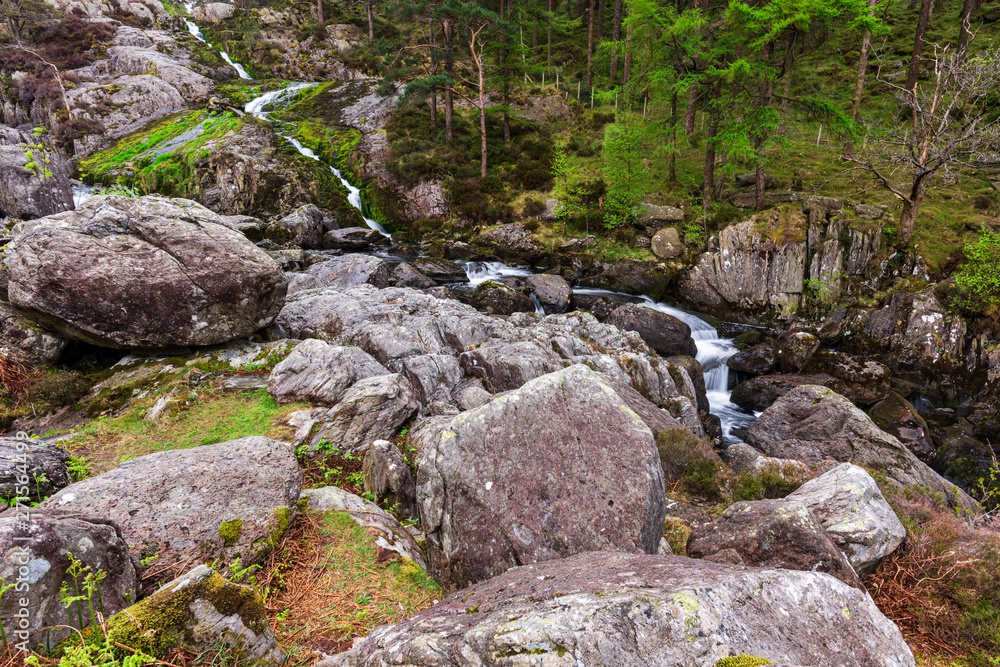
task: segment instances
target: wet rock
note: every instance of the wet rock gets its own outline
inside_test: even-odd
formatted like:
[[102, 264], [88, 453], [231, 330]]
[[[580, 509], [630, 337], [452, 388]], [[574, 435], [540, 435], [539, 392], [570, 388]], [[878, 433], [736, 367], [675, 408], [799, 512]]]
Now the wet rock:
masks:
[[488, 314], [505, 315], [510, 315], [517, 312], [524, 312], [531, 313], [535, 312], [535, 306], [531, 299], [523, 293], [504, 284], [488, 281], [478, 286], [473, 293], [470, 302], [476, 309]]
[[0, 302], [0, 355], [26, 365], [55, 364], [68, 344], [66, 339], [47, 332], [4, 302]]
[[917, 456], [926, 462], [933, 458], [936, 450], [931, 436], [931, 430], [927, 423], [907, 400], [893, 390], [886, 398], [872, 407], [869, 414], [875, 424], [881, 429], [894, 436]]
[[[7, 640], [11, 646], [27, 640], [27, 645], [39, 650], [45, 649], [46, 634], [53, 646], [70, 635], [69, 625], [80, 626], [80, 620], [76, 615], [71, 619], [60, 595], [62, 585], [74, 586], [74, 577], [68, 573], [71, 553], [91, 573], [106, 573], [100, 587], [100, 600], [94, 595], [91, 603], [109, 616], [135, 602], [139, 579], [139, 565], [131, 556], [121, 530], [115, 522], [97, 515], [47, 508], [30, 508], [27, 519], [20, 510], [13, 508], [0, 513], [0, 551], [4, 556], [0, 563], [0, 586], [22, 584], [22, 591], [11, 588], [3, 595], [0, 615]], [[26, 610], [27, 627], [18, 628], [20, 609]], [[85, 612], [82, 622], [88, 627], [94, 620]], [[27, 606], [20, 606], [21, 598], [27, 599]], [[20, 576], [21, 567], [27, 572], [26, 576]], [[51, 627], [51, 632], [38, 632]]]
[[695, 391], [696, 405], [697, 409], [706, 414], [710, 412], [710, 407], [708, 399], [703, 367], [694, 356], [678, 355], [668, 357], [667, 361], [684, 369], [691, 380]]
[[397, 515], [415, 520], [419, 518], [417, 506], [415, 481], [399, 447], [386, 440], [376, 440], [366, 453], [363, 462], [363, 469], [365, 474], [364, 485], [365, 492], [372, 494], [376, 502], [382, 503], [389, 507], [397, 506]]
[[572, 310], [585, 310], [591, 312], [599, 321], [604, 322], [607, 318], [620, 304], [607, 297], [596, 297], [574, 294], [572, 298]]
[[675, 227], [668, 227], [659, 230], [652, 236], [650, 246], [653, 254], [662, 259], [672, 259], [680, 255], [685, 251], [685, 247]]
[[877, 483], [864, 469], [849, 463], [843, 463], [820, 476], [808, 481], [788, 496], [787, 500], [796, 500], [809, 507], [860, 576], [874, 572], [880, 561], [898, 548], [907, 535], [905, 529], [879, 489]]
[[419, 450], [417, 468], [417, 493], [432, 573], [448, 587], [457, 587], [494, 576], [517, 564], [559, 558], [594, 549], [611, 548], [625, 551], [655, 553], [661, 536], [664, 513], [663, 479], [652, 433], [606, 381], [585, 366], [576, 366], [533, 380], [512, 393], [457, 416]]
[[415, 268], [410, 263], [402, 262], [393, 269], [390, 279], [390, 284], [399, 287], [410, 287], [418, 289], [425, 289], [434, 287], [437, 285], [436, 281], [423, 274]]
[[421, 667], [472, 662], [510, 667], [524, 663], [524, 656], [553, 667], [584, 665], [714, 667], [720, 659], [735, 655], [765, 656], [775, 663], [853, 667], [914, 667], [914, 659], [899, 629], [881, 614], [868, 595], [826, 574], [727, 566], [675, 556], [654, 556], [617, 553], [590, 553], [513, 569], [496, 578], [461, 591], [406, 621], [376, 629], [349, 651], [322, 667], [359, 667], [372, 664], [403, 664]]
[[600, 272], [580, 279], [579, 286], [604, 289], [632, 294], [648, 295], [655, 300], [660, 299], [666, 291], [673, 274], [672, 270], [662, 263], [637, 260], [621, 260], [601, 267]]
[[841, 388], [841, 384], [836, 378], [822, 374], [783, 374], [779, 375], [765, 375], [752, 378], [739, 384], [732, 391], [730, 400], [745, 409], [757, 412], [764, 410], [769, 407], [779, 398], [799, 386], [806, 385], [817, 385], [831, 388], [835, 390]]
[[562, 313], [568, 311], [572, 295], [572, 289], [568, 282], [559, 275], [549, 274], [537, 274], [529, 277], [526, 282], [527, 285], [535, 295], [547, 314]]
[[847, 462], [883, 472], [887, 478], [902, 488], [920, 484], [932, 493], [939, 493], [949, 506], [963, 508], [975, 513], [981, 512], [978, 504], [965, 493], [929, 468], [895, 438], [877, 427], [866, 414], [844, 397], [827, 388], [813, 385], [804, 385], [793, 389], [779, 399], [756, 420], [747, 432], [747, 443], [769, 455], [800, 460], [811, 465], [826, 461]]
[[347, 250], [352, 251], [365, 249], [384, 238], [377, 230], [359, 227], [349, 227], [341, 229], [328, 231], [323, 236], [322, 244], [324, 248]]
[[136, 199], [118, 196], [96, 196], [75, 210], [16, 225], [12, 251], [8, 257], [10, 268], [9, 294], [12, 304], [52, 328], [82, 341], [106, 347], [129, 348], [157, 348], [215, 344], [246, 336], [271, 323], [283, 303], [287, 282], [274, 261], [240, 234], [221, 224], [217, 215], [189, 200], [149, 196]]
[[291, 353], [272, 370], [267, 383], [269, 393], [282, 403], [301, 401], [324, 405], [334, 405], [355, 382], [373, 376], [390, 374], [388, 370], [360, 348], [335, 346], [316, 339], [309, 339], [297, 345]]
[[366, 378], [358, 382], [345, 392], [340, 401], [323, 416], [323, 424], [308, 448], [313, 452], [324, 440], [344, 454], [356, 454], [362, 452], [375, 441], [392, 437], [400, 427], [416, 413], [420, 405], [413, 387], [403, 375], [391, 374]]
[[815, 353], [806, 367], [807, 372], [814, 373], [827, 374], [841, 381], [841, 393], [857, 405], [870, 405], [884, 399], [889, 394], [891, 377], [890, 368], [876, 361], [867, 360], [844, 353], [822, 350]]
[[22, 497], [22, 503], [39, 502], [71, 483], [71, 478], [66, 466], [71, 456], [66, 451], [53, 445], [10, 438], [0, 438], [0, 499], [10, 501], [18, 496]]
[[695, 356], [697, 351], [689, 326], [673, 316], [642, 306], [628, 304], [619, 307], [608, 316], [606, 322], [626, 331], [635, 331], [655, 350], [664, 357], [678, 355]]
[[417, 258], [413, 263], [413, 267], [423, 274], [435, 280], [450, 282], [456, 281], [463, 282], [469, 280], [462, 265], [456, 263], [445, 259], [426, 257]]
[[863, 591], [863, 585], [851, 565], [826, 531], [806, 505], [794, 499], [737, 502], [724, 511], [720, 517], [712, 522], [695, 527], [688, 540], [687, 551], [689, 556], [699, 558], [712, 555], [727, 549], [734, 549], [747, 565], [829, 573], [849, 585]]
[[222, 648], [235, 659], [263, 667], [277, 667], [285, 662], [268, 621], [263, 600], [252, 586], [237, 584], [223, 578], [208, 566], [203, 564], [165, 584], [155, 593], [108, 619], [108, 637], [111, 641], [138, 648], [161, 658], [173, 647], [184, 647], [196, 653]]
[[302, 491], [302, 497], [307, 499], [311, 510], [323, 512], [345, 512], [360, 525], [374, 533], [374, 543], [381, 550], [392, 552], [415, 563], [422, 569], [427, 568], [423, 553], [412, 535], [390, 514], [373, 503], [336, 487], [332, 486]]
[[757, 344], [739, 352], [728, 359], [727, 364], [731, 369], [753, 375], [766, 375], [773, 370], [777, 360], [776, 350], [770, 342]]
[[155, 556], [159, 582], [167, 580], [194, 560], [219, 558], [225, 564], [238, 557], [244, 566], [259, 562], [283, 534], [293, 514], [302, 484], [302, 471], [289, 446], [265, 437], [249, 437], [213, 445], [160, 452], [127, 461], [111, 471], [67, 486], [42, 504], [46, 507], [75, 510], [107, 517], [118, 524], [133, 553], [140, 558]]
[[736, 336], [733, 341], [738, 350], [744, 351], [756, 345], [761, 343], [764, 336], [761, 331], [752, 329]]
[[289, 294], [306, 290], [321, 288], [336, 288], [342, 290], [364, 284], [370, 284], [381, 289], [389, 286], [390, 274], [388, 265], [380, 258], [359, 254], [348, 254], [312, 265], [305, 272], [297, 275], [300, 279], [290, 283]]
[[792, 334], [779, 344], [778, 363], [783, 373], [800, 373], [807, 365], [820, 346], [820, 341], [815, 335], [800, 331]]
[[[38, 138], [10, 127], [0, 125], [0, 215], [17, 219], [30, 219], [49, 215], [72, 209], [73, 205], [72, 190], [65, 164], [57, 152], [38, 148], [41, 142]], [[41, 179], [43, 167], [52, 174]]]
[[507, 260], [520, 260], [532, 264], [543, 258], [546, 254], [545, 250], [525, 227], [519, 223], [509, 223], [479, 233], [476, 239], [479, 243], [488, 247], [501, 258]]

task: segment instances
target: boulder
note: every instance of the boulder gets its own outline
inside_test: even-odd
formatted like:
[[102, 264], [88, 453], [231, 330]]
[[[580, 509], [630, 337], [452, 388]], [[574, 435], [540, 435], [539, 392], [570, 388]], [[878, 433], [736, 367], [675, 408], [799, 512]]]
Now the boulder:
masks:
[[560, 200], [553, 198], [546, 199], [544, 206], [544, 211], [538, 215], [538, 220], [555, 220], [558, 216], [562, 207], [562, 203]]
[[418, 400], [424, 406], [437, 402], [444, 403], [452, 403], [452, 391], [463, 378], [463, 372], [459, 362], [454, 356], [442, 354], [416, 355], [395, 363], [394, 367], [407, 378], [414, 389]]
[[73, 209], [73, 195], [65, 164], [58, 153], [40, 147], [43, 141], [29, 134], [0, 124], [0, 216], [18, 219], [31, 219]]
[[[10, 508], [0, 514], [0, 587], [21, 582], [20, 590], [10, 589], [2, 597], [0, 616], [8, 642], [12, 645], [27, 641], [28, 645], [39, 650], [44, 649], [47, 633], [52, 646], [69, 636], [70, 628], [53, 626], [80, 626], [78, 614], [71, 619], [60, 595], [61, 586], [75, 586], [74, 578], [68, 571], [71, 565], [70, 555], [79, 560], [87, 573], [106, 573], [100, 585], [100, 600], [94, 594], [93, 605], [107, 615], [113, 614], [135, 602], [140, 575], [138, 563], [132, 558], [121, 530], [115, 522], [97, 515], [47, 508]], [[16, 627], [21, 609], [26, 609], [26, 627]], [[95, 620], [84, 612], [83, 623], [87, 627]], [[51, 633], [38, 632], [51, 626]], [[19, 604], [22, 599], [28, 600], [26, 607]]]
[[561, 276], [554, 274], [537, 274], [529, 277], [526, 282], [527, 286], [534, 294], [540, 304], [548, 314], [563, 313], [569, 309], [572, 292], [570, 284]]
[[343, 395], [356, 381], [378, 375], [386, 375], [390, 372], [360, 348], [335, 346], [316, 339], [308, 339], [295, 347], [291, 353], [272, 370], [267, 383], [269, 393], [281, 403], [302, 401], [331, 406], [338, 402]]
[[54, 364], [59, 360], [68, 343], [64, 338], [47, 332], [4, 302], [0, 301], [0, 355], [26, 365], [35, 365]]
[[413, 267], [422, 274], [437, 281], [454, 282], [466, 282], [468, 279], [465, 269], [461, 265], [451, 261], [439, 258], [423, 257], [416, 259], [413, 263]]
[[7, 438], [0, 438], [0, 500], [11, 502], [15, 497], [20, 497], [23, 504], [40, 502], [62, 488], [70, 484], [72, 480], [66, 466], [70, 456], [66, 451], [55, 446], [37, 442]]
[[874, 572], [881, 560], [897, 549], [906, 536], [906, 530], [880, 491], [876, 482], [864, 469], [849, 463], [842, 463], [820, 476], [808, 481], [786, 498], [800, 502], [811, 510], [847, 558], [859, 577]]
[[289, 288], [289, 294], [300, 291], [321, 288], [333, 288], [344, 290], [367, 283], [381, 289], [389, 286], [389, 266], [380, 258], [359, 254], [348, 254], [314, 264], [308, 268], [294, 286]]
[[471, 410], [481, 406], [492, 400], [493, 395], [480, 385], [472, 385], [463, 389], [458, 393], [457, 400], [459, 407], [463, 410]]
[[931, 437], [931, 430], [927, 423], [917, 412], [911, 403], [894, 391], [891, 391], [884, 400], [880, 401], [870, 409], [869, 414], [872, 420], [879, 428], [895, 437], [912, 452], [924, 461], [928, 461], [933, 458], [935, 451], [934, 443]]
[[644, 295], [658, 301], [667, 292], [674, 270], [662, 263], [632, 259], [625, 259], [595, 267], [600, 271], [582, 278], [577, 283], [582, 287], [605, 289], [629, 294]]
[[820, 341], [815, 335], [800, 331], [791, 334], [788, 338], [779, 344], [778, 363], [783, 373], [801, 373], [820, 346]]
[[7, 258], [10, 266], [9, 301], [47, 326], [90, 344], [116, 348], [154, 348], [211, 345], [249, 335], [270, 323], [281, 308], [288, 283], [275, 262], [242, 235], [220, 223], [218, 215], [191, 201], [151, 196], [135, 199], [119, 196], [95, 196], [78, 209], [32, 221], [19, 223], [14, 230], [13, 250]]
[[546, 254], [545, 250], [528, 230], [521, 223], [508, 223], [482, 232], [476, 237], [476, 241], [485, 246], [502, 259], [507, 260], [518, 260], [530, 263], [534, 263], [542, 259]]
[[848, 462], [884, 473], [888, 479], [900, 487], [921, 486], [928, 492], [938, 494], [948, 505], [978, 514], [982, 510], [972, 498], [929, 468], [895, 438], [877, 427], [866, 414], [844, 397], [825, 387], [813, 385], [804, 385], [793, 389], [780, 398], [759, 417], [749, 429], [746, 440], [751, 445], [771, 456], [797, 459], [812, 465], [827, 461]]
[[705, 558], [729, 549], [734, 550], [746, 565], [828, 573], [849, 585], [864, 591], [863, 585], [847, 559], [808, 507], [800, 501], [786, 499], [738, 502], [726, 509], [720, 517], [709, 523], [696, 526], [687, 540], [687, 555], [696, 558]]
[[375, 546], [382, 550], [394, 553], [415, 563], [422, 569], [426, 570], [427, 565], [420, 547], [412, 535], [399, 522], [395, 517], [373, 503], [356, 495], [333, 486], [303, 491], [302, 498], [308, 500], [308, 505], [311, 510], [323, 512], [345, 512], [360, 525], [372, 532]]
[[805, 385], [817, 385], [837, 389], [841, 388], [840, 382], [829, 375], [789, 374], [780, 375], [764, 375], [752, 378], [737, 385], [732, 391], [730, 400], [734, 403], [745, 409], [757, 412], [764, 410], [769, 407], [779, 398], [798, 386]]
[[279, 243], [289, 243], [304, 248], [319, 248], [324, 238], [324, 232], [329, 222], [323, 211], [314, 205], [306, 205], [300, 207], [271, 224], [266, 231], [266, 237]]
[[823, 196], [813, 196], [805, 199], [803, 203], [803, 211], [809, 213], [814, 211], [826, 214], [833, 212], [843, 210], [843, 205], [842, 201], [835, 198]]
[[365, 493], [372, 495], [376, 502], [384, 504], [389, 507], [397, 507], [398, 516], [415, 520], [419, 518], [416, 500], [416, 488], [413, 476], [399, 447], [386, 440], [376, 440], [364, 455], [363, 465]]
[[458, 592], [411, 619], [375, 629], [349, 651], [320, 666], [355, 667], [378, 664], [429, 667], [445, 664], [480, 664], [507, 667], [529, 664], [563, 667], [584, 665], [713, 667], [724, 658], [737, 655], [766, 656], [771, 662], [792, 665], [855, 667], [914, 667], [915, 661], [900, 630], [880, 612], [867, 594], [823, 573], [726, 566], [677, 556], [655, 556], [618, 553], [587, 553], [563, 559], [514, 568], [496, 578]]
[[[747, 173], [734, 176], [736, 185], [739, 187], [748, 187], [756, 185], [757, 176], [756, 173]], [[775, 181], [773, 177], [767, 173], [763, 175], [765, 189], [773, 189], [775, 186]]]
[[867, 360], [844, 353], [825, 350], [818, 350], [811, 358], [806, 367], [806, 372], [827, 374], [841, 381], [841, 393], [857, 405], [870, 405], [880, 401], [888, 396], [890, 388], [891, 374], [889, 367], [876, 361]]
[[478, 286], [473, 293], [470, 302], [479, 311], [490, 314], [503, 315], [510, 315], [516, 312], [535, 312], [536, 308], [531, 299], [521, 292], [502, 283], [487, 281]]
[[425, 289], [437, 286], [436, 281], [423, 274], [408, 263], [402, 262], [393, 269], [390, 279], [391, 284], [398, 287], [410, 287], [418, 289]]
[[177, 90], [188, 104], [207, 101], [214, 90], [215, 85], [212, 80], [183, 65], [172, 56], [152, 48], [143, 48], [127, 45], [109, 47], [106, 52], [112, 74], [122, 76], [153, 76]]
[[107, 623], [108, 638], [112, 641], [161, 657], [174, 647], [183, 647], [197, 653], [225, 647], [227, 656], [243, 664], [251, 664], [261, 667], [277, 667], [285, 662], [267, 618], [264, 602], [254, 587], [228, 581], [203, 564], [164, 585], [150, 596], [111, 617]]
[[676, 228], [672, 227], [669, 227], [658, 230], [652, 237], [650, 243], [650, 247], [653, 254], [662, 259], [672, 259], [680, 255], [685, 251], [685, 247]]
[[753, 375], [765, 375], [773, 371], [776, 361], [776, 351], [772, 343], [767, 342], [754, 345], [737, 353], [727, 360], [728, 367], [739, 372], [747, 373]]
[[352, 251], [365, 249], [385, 237], [376, 230], [365, 227], [349, 227], [341, 229], [329, 231], [324, 234], [322, 243], [324, 248], [347, 250]]
[[494, 576], [517, 564], [542, 561], [597, 549], [657, 553], [665, 512], [664, 483], [658, 455], [650, 429], [605, 380], [585, 366], [577, 365], [530, 381], [517, 390], [457, 416], [419, 450], [417, 466], [417, 494], [432, 573], [448, 588], [459, 587]]
[[608, 317], [605, 323], [613, 325], [624, 331], [635, 331], [657, 352], [664, 357], [683, 355], [693, 357], [697, 355], [697, 348], [691, 334], [690, 327], [680, 320], [668, 314], [649, 308], [632, 304], [618, 306]]
[[235, 14], [236, 8], [232, 4], [220, 2], [211, 2], [195, 8], [195, 17], [211, 21], [218, 20], [222, 20], [230, 18]]
[[392, 437], [402, 425], [416, 413], [420, 406], [416, 393], [408, 380], [399, 373], [369, 377], [358, 382], [344, 393], [339, 402], [322, 417], [322, 426], [310, 444], [310, 451], [314, 451], [324, 440], [343, 454], [357, 454], [362, 452], [375, 441]]
[[966, 419], [959, 419], [956, 423], [935, 432], [934, 439], [936, 446], [936, 454], [931, 464], [934, 469], [965, 488], [977, 488], [981, 478], [986, 490], [995, 489], [994, 493], [1000, 493], [1000, 480], [994, 477], [996, 455], [992, 447], [976, 438], [973, 426]]
[[662, 227], [662, 223], [679, 222], [683, 222], [684, 218], [684, 209], [670, 206], [661, 206], [649, 203], [641, 203], [637, 208], [637, 223], [644, 227]]
[[157, 581], [165, 581], [194, 562], [218, 559], [227, 564], [238, 556], [244, 566], [259, 562], [283, 534], [293, 516], [304, 476], [289, 446], [265, 437], [249, 437], [213, 445], [159, 452], [127, 461], [103, 474], [69, 485], [46, 501], [42, 506], [83, 511], [115, 520], [134, 554], [141, 558], [156, 556]]
[[854, 207], [855, 214], [861, 219], [876, 220], [880, 219], [884, 215], [885, 211], [880, 207], [862, 204], [856, 204]]

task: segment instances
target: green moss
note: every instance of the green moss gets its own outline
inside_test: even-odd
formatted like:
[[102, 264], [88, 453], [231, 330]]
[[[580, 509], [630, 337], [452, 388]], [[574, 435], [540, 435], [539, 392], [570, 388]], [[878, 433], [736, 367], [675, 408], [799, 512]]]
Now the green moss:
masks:
[[224, 522], [220, 525], [219, 532], [220, 537], [224, 540], [226, 546], [231, 546], [236, 543], [242, 533], [242, 526], [243, 522], [240, 518]]
[[773, 665], [774, 663], [764, 658], [741, 654], [742, 655], [733, 656], [721, 659], [716, 663], [716, 667], [758, 667], [764, 665]]

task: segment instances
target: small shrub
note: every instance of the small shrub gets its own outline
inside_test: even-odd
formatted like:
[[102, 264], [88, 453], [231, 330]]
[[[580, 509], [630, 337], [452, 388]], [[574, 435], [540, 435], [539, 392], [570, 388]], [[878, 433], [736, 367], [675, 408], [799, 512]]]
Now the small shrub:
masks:
[[985, 195], [979, 195], [974, 198], [973, 203], [973, 207], [978, 210], [988, 210], [993, 206], [994, 202], [991, 196]]
[[807, 476], [800, 469], [790, 466], [783, 467], [775, 463], [756, 473], [745, 473], [738, 476], [733, 485], [733, 501], [751, 501], [783, 498], [797, 489], [806, 481]]
[[684, 428], [675, 428], [660, 433], [657, 438], [657, 446], [667, 484], [681, 485], [683, 489], [692, 495], [709, 500], [717, 501], [725, 498], [725, 485], [730, 474], [707, 438], [700, 438]]
[[523, 212], [524, 217], [537, 217], [545, 211], [545, 204], [539, 200], [534, 198], [527, 198], [524, 203]]
[[1000, 235], [986, 231], [974, 242], [965, 246], [964, 253], [967, 259], [966, 265], [956, 277], [960, 304], [971, 311], [995, 316], [1000, 305]]

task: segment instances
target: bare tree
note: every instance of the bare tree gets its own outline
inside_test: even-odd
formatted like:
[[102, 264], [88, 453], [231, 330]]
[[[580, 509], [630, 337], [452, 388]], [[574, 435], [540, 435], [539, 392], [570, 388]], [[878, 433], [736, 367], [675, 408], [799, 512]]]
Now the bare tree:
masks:
[[990, 99], [1000, 85], [1000, 50], [992, 49], [964, 60], [959, 55], [936, 49], [934, 56], [927, 59], [934, 67], [929, 81], [915, 84], [912, 90], [883, 77], [880, 66], [876, 79], [890, 89], [898, 103], [885, 120], [871, 127], [875, 137], [870, 144], [843, 159], [858, 165], [871, 174], [903, 204], [899, 225], [899, 241], [904, 248], [910, 241], [919, 209], [934, 176], [964, 164], [1000, 157], [1000, 119], [993, 117]]

